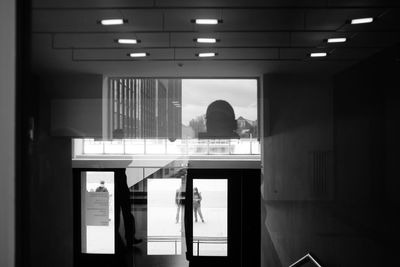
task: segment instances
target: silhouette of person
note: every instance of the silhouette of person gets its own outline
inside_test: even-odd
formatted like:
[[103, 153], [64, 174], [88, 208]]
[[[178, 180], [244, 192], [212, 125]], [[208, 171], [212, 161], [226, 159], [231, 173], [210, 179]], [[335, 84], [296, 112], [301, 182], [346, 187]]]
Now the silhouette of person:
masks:
[[179, 218], [180, 212], [181, 210], [183, 214], [184, 206], [185, 193], [184, 190], [182, 183], [180, 187], [176, 190], [175, 199], [175, 203], [177, 207], [176, 219], [176, 223], [179, 223]]
[[194, 187], [193, 196], [193, 207], [195, 218], [195, 222], [199, 221], [198, 220], [197, 217], [197, 213], [198, 213], [202, 222], [204, 223], [203, 215], [202, 214], [201, 209], [201, 205], [202, 197], [200, 192], [199, 192], [197, 187]]
[[199, 138], [208, 138], [206, 139], [213, 138], [230, 139], [235, 138], [239, 138], [239, 136], [236, 132], [237, 128], [237, 121], [235, 120], [235, 116], [234, 111], [231, 105], [227, 101], [221, 100], [216, 100], [210, 104], [207, 108], [206, 115], [206, 124], [207, 132], [203, 133], [199, 133]]
[[100, 181], [100, 186], [96, 188], [95, 192], [108, 192], [107, 188], [105, 186], [105, 181]]
[[123, 221], [124, 219], [125, 237], [127, 247], [131, 247], [131, 246], [142, 242], [142, 239], [137, 239], [135, 236], [136, 232], [135, 223], [135, 218], [131, 212], [130, 197], [130, 192], [127, 183], [127, 177], [125, 173], [125, 169], [119, 169], [114, 173], [116, 174], [115, 181], [115, 196], [117, 205], [116, 210], [116, 226], [118, 230], [120, 223], [120, 213], [122, 210]]

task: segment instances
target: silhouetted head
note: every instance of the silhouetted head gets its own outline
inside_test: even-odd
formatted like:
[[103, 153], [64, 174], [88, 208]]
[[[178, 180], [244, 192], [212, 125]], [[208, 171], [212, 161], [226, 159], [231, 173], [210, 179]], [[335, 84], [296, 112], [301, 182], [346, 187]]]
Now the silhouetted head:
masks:
[[194, 187], [194, 193], [198, 193], [198, 191], [197, 187]]
[[102, 180], [101, 182], [100, 180], [100, 186], [103, 187], [104, 187], [105, 183], [106, 182]]
[[211, 137], [233, 137], [237, 135], [235, 132], [237, 128], [237, 123], [235, 117], [234, 111], [231, 105], [227, 101], [221, 100], [216, 100], [209, 105], [206, 112], [206, 122], [207, 134]]

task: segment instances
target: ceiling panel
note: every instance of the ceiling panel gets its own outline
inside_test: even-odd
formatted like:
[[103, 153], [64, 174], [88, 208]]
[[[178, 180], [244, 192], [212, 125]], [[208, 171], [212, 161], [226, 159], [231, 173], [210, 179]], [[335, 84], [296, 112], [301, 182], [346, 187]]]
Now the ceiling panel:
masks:
[[400, 43], [400, 32], [359, 32], [361, 33], [356, 33], [353, 38], [350, 39], [348, 43], [346, 43], [347, 46], [352, 47], [386, 47], [394, 45], [397, 43]]
[[364, 59], [377, 53], [380, 49], [378, 48], [359, 48], [355, 49], [351, 48], [337, 48], [329, 55], [328, 59], [331, 60], [359, 60]]
[[295, 0], [200, 0], [202, 1], [196, 0], [155, 0], [156, 6], [169, 7], [175, 7], [179, 6], [190, 7], [258, 7], [298, 7], [313, 6], [320, 7], [326, 5], [324, 1], [318, 0], [301, 0], [303, 1]]
[[317, 10], [310, 10], [306, 12], [305, 29], [310, 30], [337, 30], [345, 24], [349, 20], [357, 18], [372, 17], [376, 17], [384, 11], [383, 9], [322, 9]]
[[[256, 48], [252, 49], [238, 48], [237, 49], [227, 48], [202, 49], [200, 48], [196, 49], [176, 48], [176, 59], [179, 60], [225, 60], [274, 60], [278, 59], [279, 54], [278, 49], [272, 48]], [[196, 53], [201, 53], [204, 52], [214, 52], [219, 54], [213, 58], [205, 58], [199, 59], [196, 55]]]
[[[234, 10], [218, 10], [210, 9], [206, 10], [202, 9], [197, 10], [193, 9], [188, 10], [169, 10], [165, 11], [165, 30], [174, 31], [229, 31], [252, 31], [269, 30], [273, 31], [286, 30], [299, 30], [304, 28], [304, 15], [302, 10], [258, 10], [254, 9]], [[191, 23], [191, 20], [197, 18], [211, 18], [222, 19], [223, 23], [211, 26], [198, 25]]]
[[348, 38], [352, 35], [350, 33], [330, 32], [295, 32], [291, 33], [291, 46], [294, 47], [313, 47], [324, 46], [325, 44], [324, 40], [328, 39], [329, 38], [335, 38], [344, 37]]
[[[135, 31], [158, 31], [162, 30], [162, 12], [158, 10], [118, 10], [103, 9], [99, 10], [34, 10], [32, 16], [33, 32], [99, 32], [116, 31], [120, 32]], [[128, 23], [123, 25], [109, 26], [102, 26], [97, 22], [101, 19], [111, 19], [113, 18], [123, 18], [128, 20]]]
[[344, 7], [373, 7], [392, 6], [400, 6], [400, 2], [399, 4], [398, 1], [394, 0], [328, 0], [328, 5], [332, 7], [339, 7], [337, 6]]
[[[271, 47], [290, 46], [290, 33], [250, 33], [246, 32], [230, 33], [202, 33], [171, 33], [171, 46], [176, 47]], [[219, 42], [212, 44], [199, 44], [193, 40], [200, 37], [207, 38], [215, 38], [219, 40]]]
[[400, 6], [399, 2], [391, 0], [327, 0], [323, 1], [319, 0], [200, 0], [122, 0], [56, 0], [33, 0], [32, 4], [34, 8], [86, 8], [90, 7], [103, 8], [124, 8], [147, 7], [370, 7], [387, 5], [394, 6]]
[[[147, 50], [141, 49], [78, 49], [73, 51], [73, 61], [79, 61], [83, 60], [88, 61], [121, 61], [119, 60], [127, 61], [150, 60], [174, 60], [174, 49], [145, 49]], [[146, 52], [150, 55], [145, 58], [132, 58], [127, 55], [134, 52], [135, 53]]]
[[107, 0], [32, 0], [32, 4], [33, 8], [87, 8], [91, 7], [102, 8], [128, 7], [153, 7], [153, 1], [145, 0], [111, 0], [113, 1]]
[[[53, 44], [55, 48], [125, 48], [148, 47], [169, 47], [169, 33], [97, 33], [93, 34], [79, 33], [78, 34], [74, 33], [75, 34], [55, 34]], [[131, 38], [140, 40], [140, 43], [133, 45], [125, 45], [117, 43], [116, 40], [120, 38], [122, 39], [125, 38], [129, 39]]]

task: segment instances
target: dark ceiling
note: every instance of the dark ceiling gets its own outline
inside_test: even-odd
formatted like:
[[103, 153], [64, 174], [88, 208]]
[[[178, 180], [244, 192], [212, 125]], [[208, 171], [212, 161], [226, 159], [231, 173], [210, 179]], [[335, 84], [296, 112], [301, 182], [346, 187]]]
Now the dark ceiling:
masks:
[[[105, 0], [33, 0], [32, 22], [33, 60], [35, 69], [39, 71], [61, 71], [98, 73], [108, 75], [167, 76], [226, 76], [255, 76], [271, 72], [295, 73], [314, 72], [331, 74], [358, 62], [400, 41], [399, 1], [353, 0], [262, 0], [156, 0], [152, 1], [126, 0], [109, 1]], [[119, 26], [102, 26], [97, 21], [104, 18], [125, 18], [129, 23]], [[196, 18], [216, 18], [222, 20], [221, 24], [209, 26], [197, 25], [190, 21]], [[373, 17], [375, 21], [369, 24], [353, 25], [347, 23], [351, 18]], [[221, 40], [215, 44], [198, 44], [192, 40], [198, 37], [212, 37]], [[119, 38], [138, 38], [141, 42], [136, 45], [121, 45], [114, 41]], [[349, 41], [339, 44], [327, 44], [324, 40], [333, 37], [346, 37]], [[215, 52], [219, 55], [210, 59], [200, 59], [195, 55], [200, 52]], [[127, 56], [130, 52], [146, 52], [150, 55], [143, 59], [133, 59]], [[312, 52], [328, 52], [328, 57], [315, 59], [308, 56]]]

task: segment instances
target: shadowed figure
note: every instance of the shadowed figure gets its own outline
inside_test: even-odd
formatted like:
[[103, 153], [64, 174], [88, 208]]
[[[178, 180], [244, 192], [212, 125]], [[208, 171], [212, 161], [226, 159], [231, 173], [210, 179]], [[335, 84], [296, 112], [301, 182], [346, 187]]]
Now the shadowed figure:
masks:
[[176, 190], [175, 199], [175, 203], [177, 207], [176, 219], [176, 223], [179, 223], [180, 213], [181, 211], [183, 217], [184, 208], [185, 194], [184, 188], [183, 184]]
[[235, 116], [234, 111], [231, 105], [227, 101], [221, 100], [216, 100], [209, 105], [206, 112], [206, 124], [207, 132], [199, 133], [199, 138], [206, 139], [226, 139], [239, 138], [239, 136], [236, 132], [237, 128], [237, 121], [235, 120]]
[[119, 169], [116, 171], [115, 186], [115, 196], [117, 205], [116, 214], [116, 223], [115, 225], [118, 230], [120, 223], [120, 211], [122, 211], [123, 221], [124, 221], [125, 235], [126, 243], [127, 247], [131, 247], [131, 246], [142, 242], [142, 239], [137, 239], [135, 236], [136, 232], [135, 223], [135, 219], [131, 211], [130, 196], [130, 192], [127, 183], [127, 177], [125, 173], [125, 169]]

